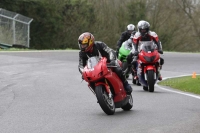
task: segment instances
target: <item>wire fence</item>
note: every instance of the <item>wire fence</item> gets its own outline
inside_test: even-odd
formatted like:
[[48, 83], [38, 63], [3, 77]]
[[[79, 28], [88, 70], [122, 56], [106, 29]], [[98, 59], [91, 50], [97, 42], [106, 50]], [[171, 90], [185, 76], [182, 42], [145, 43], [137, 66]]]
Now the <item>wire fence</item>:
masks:
[[29, 48], [30, 36], [30, 23], [31, 23], [33, 19], [31, 18], [29, 18], [20, 14], [18, 14], [14, 12], [8, 11], [4, 9], [0, 8], [0, 43], [10, 45], [21, 45]]

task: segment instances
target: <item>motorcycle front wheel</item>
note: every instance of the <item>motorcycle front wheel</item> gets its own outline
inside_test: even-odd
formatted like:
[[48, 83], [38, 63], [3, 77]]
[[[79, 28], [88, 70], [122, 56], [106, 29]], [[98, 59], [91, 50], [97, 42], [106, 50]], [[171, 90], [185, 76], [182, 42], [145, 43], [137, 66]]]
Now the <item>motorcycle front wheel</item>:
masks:
[[155, 82], [154, 77], [154, 71], [153, 70], [149, 70], [147, 74], [148, 74], [147, 77], [148, 84], [149, 92], [154, 92], [154, 86]]
[[98, 85], [100, 86], [96, 86], [95, 89], [96, 96], [99, 104], [103, 111], [108, 115], [113, 115], [115, 112], [115, 106], [114, 101], [112, 97], [110, 99], [108, 93], [106, 91], [104, 86], [102, 85]]

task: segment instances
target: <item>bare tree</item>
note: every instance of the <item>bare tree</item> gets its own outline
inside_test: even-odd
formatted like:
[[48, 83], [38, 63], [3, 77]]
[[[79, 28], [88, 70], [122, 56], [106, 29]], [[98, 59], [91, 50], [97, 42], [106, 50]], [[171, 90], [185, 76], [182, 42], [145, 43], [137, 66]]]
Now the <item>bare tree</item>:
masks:
[[199, 28], [200, 26], [199, 21], [200, 23], [199, 19], [195, 19], [199, 17], [196, 16], [200, 15], [199, 5], [198, 1], [190, 0], [176, 0], [177, 5], [180, 7], [187, 17], [190, 22], [191, 22], [191, 28], [193, 32], [192, 33], [193, 37], [195, 38], [197, 39], [195, 39], [198, 44], [200, 40], [200, 28]]

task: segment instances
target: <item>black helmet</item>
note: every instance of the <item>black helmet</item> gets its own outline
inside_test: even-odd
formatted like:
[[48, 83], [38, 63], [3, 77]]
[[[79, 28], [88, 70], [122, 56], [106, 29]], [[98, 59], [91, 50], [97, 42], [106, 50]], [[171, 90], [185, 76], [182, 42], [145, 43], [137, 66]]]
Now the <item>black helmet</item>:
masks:
[[140, 21], [139, 21], [137, 26], [138, 30], [141, 34], [143, 37], [149, 32], [150, 24], [146, 21], [142, 20]]

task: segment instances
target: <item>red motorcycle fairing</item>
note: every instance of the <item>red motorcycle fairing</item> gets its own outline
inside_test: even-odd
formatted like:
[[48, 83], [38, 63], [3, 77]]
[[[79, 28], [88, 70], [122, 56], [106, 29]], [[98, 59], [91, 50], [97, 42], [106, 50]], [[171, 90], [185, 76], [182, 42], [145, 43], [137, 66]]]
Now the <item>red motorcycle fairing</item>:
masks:
[[107, 64], [107, 59], [104, 57], [100, 56], [100, 52], [98, 58], [97, 56], [89, 57], [86, 67], [83, 69], [82, 74], [85, 81], [88, 82], [88, 86], [90, 89], [95, 95], [100, 106], [104, 112], [108, 115], [113, 115], [115, 112], [115, 108], [121, 108], [124, 110], [130, 110], [133, 106], [133, 102], [132, 95], [127, 95], [123, 87], [122, 81], [120, 79], [115, 72], [112, 71], [113, 67], [117, 67], [118, 66], [113, 66], [111, 62]]
[[160, 56], [157, 50], [152, 51], [154, 52], [148, 51], [149, 52], [142, 50], [141, 50], [138, 56], [139, 56], [138, 60], [139, 62], [137, 63], [140, 63], [144, 65], [145, 66], [143, 71], [144, 71], [145, 74], [147, 70], [154, 70], [154, 72], [158, 71], [156, 69], [156, 63], [159, 61], [160, 57]]
[[144, 67], [144, 72], [145, 74], [147, 70], [154, 70], [155, 73], [156, 71], [156, 70], [155, 66], [151, 65], [146, 65], [148, 66]]
[[158, 61], [160, 58], [160, 56], [157, 50], [156, 50], [152, 52], [146, 52], [142, 50], [139, 54], [138, 57], [139, 55], [139, 59], [141, 62], [147, 64], [145, 63], [149, 64], [153, 64], [157, 62], [158, 62]]
[[[115, 94], [114, 95], [114, 102], [118, 102], [123, 100], [125, 99], [127, 95], [124, 89], [123, 85], [121, 81], [117, 75], [117, 74], [112, 71], [112, 68], [108, 68], [107, 65], [107, 59], [103, 57], [102, 57], [98, 64], [91, 69], [86, 66], [84, 69], [82, 74], [85, 81], [89, 83], [92, 82], [96, 83], [95, 84], [95, 86], [102, 85], [106, 88], [106, 92], [108, 93], [110, 92], [110, 88], [113, 88]], [[106, 80], [110, 83], [111, 84], [106, 83]], [[105, 80], [103, 80], [104, 78]]]
[[108, 73], [110, 74], [105, 75], [105, 79], [107, 79], [110, 83], [114, 89], [115, 94], [114, 98], [114, 102], [118, 102], [124, 99], [127, 95], [124, 89], [123, 85], [121, 81], [117, 75], [116, 73], [112, 72]]
[[[138, 54], [138, 58], [137, 62], [138, 62], [137, 74], [139, 81], [142, 86], [148, 87], [150, 82], [150, 85], [151, 83], [150, 91], [154, 91], [154, 88], [153, 83], [154, 85], [158, 77], [157, 78], [158, 71], [157, 73], [159, 63], [160, 55], [157, 50], [157, 49], [155, 45], [152, 41], [141, 41], [140, 44], [139, 48], [138, 48], [140, 53]], [[147, 77], [154, 79], [154, 82], [152, 79], [151, 82], [146, 80], [150, 80]], [[151, 74], [149, 74], [153, 76], [148, 76], [150, 71]], [[153, 69], [154, 74], [151, 72]]]

